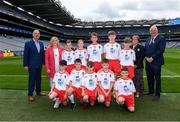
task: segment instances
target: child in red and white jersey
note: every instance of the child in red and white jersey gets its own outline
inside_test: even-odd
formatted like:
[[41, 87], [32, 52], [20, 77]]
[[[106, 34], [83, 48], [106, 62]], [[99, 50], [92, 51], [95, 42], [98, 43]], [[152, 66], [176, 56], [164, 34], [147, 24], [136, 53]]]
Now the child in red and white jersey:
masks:
[[129, 73], [127, 68], [123, 68], [122, 70], [121, 68], [121, 75], [122, 77], [117, 80], [114, 85], [114, 90], [115, 96], [114, 94], [117, 103], [121, 105], [125, 104], [128, 109], [130, 112], [134, 112], [135, 111], [134, 98], [134, 93], [136, 92], [135, 87], [133, 83], [132, 78], [131, 80], [128, 76]]
[[134, 50], [130, 48], [132, 41], [132, 39], [128, 37], [127, 36], [124, 40], [124, 47], [120, 52], [120, 56], [119, 56], [121, 68], [128, 68], [129, 72], [129, 78], [131, 78], [131, 80], [134, 76], [134, 68], [135, 54]]
[[108, 107], [110, 106], [111, 98], [111, 91], [114, 84], [115, 79], [114, 74], [109, 68], [108, 70], [109, 64], [107, 59], [103, 59], [102, 64], [102, 69], [100, 71], [99, 70], [97, 74], [98, 78], [98, 102], [103, 103], [105, 103], [105, 106]]
[[93, 70], [93, 64], [94, 66], [93, 62], [89, 61], [87, 65], [87, 70], [83, 78], [82, 79], [82, 92], [84, 104], [84, 108], [87, 108], [87, 104], [90, 103], [91, 106], [94, 106], [96, 100], [97, 92], [97, 75]]
[[108, 34], [109, 42], [104, 45], [104, 53], [107, 60], [108, 58], [109, 64], [109, 69], [115, 73], [116, 74], [120, 72], [120, 70], [119, 57], [118, 59], [121, 49], [120, 43], [119, 45], [115, 40], [116, 38], [116, 33], [113, 31], [109, 31]]
[[98, 37], [97, 33], [92, 32], [94, 33], [91, 34], [91, 38], [92, 44], [90, 44], [87, 48], [88, 55], [89, 57], [89, 61], [92, 61], [94, 63], [94, 67], [93, 71], [97, 72], [98, 71], [102, 68], [101, 64], [103, 52], [103, 47], [102, 45], [97, 43], [98, 39]]

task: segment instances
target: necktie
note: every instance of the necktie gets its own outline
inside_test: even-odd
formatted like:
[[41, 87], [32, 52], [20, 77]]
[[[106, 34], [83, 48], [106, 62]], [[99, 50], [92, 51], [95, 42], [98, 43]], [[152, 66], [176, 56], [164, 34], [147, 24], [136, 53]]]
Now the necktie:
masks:
[[151, 38], [149, 45], [153, 43], [154, 39], [155, 38]]

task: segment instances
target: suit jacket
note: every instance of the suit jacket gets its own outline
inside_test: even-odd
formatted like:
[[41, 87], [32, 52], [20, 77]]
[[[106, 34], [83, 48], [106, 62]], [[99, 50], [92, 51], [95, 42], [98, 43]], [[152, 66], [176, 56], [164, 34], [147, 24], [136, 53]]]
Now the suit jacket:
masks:
[[[46, 74], [50, 77], [54, 77], [55, 71], [55, 64], [54, 53], [53, 48], [54, 47], [50, 46], [46, 49], [45, 56], [45, 66], [46, 70], [50, 70], [50, 73]], [[64, 50], [63, 47], [58, 46], [59, 54], [59, 62], [62, 58], [62, 51]]]
[[137, 69], [145, 68], [144, 67], [143, 63], [144, 57], [144, 46], [143, 46], [139, 44], [138, 43], [134, 49], [136, 57], [136, 59], [134, 63], [137, 67]]
[[44, 64], [44, 46], [42, 42], [39, 42], [40, 47], [40, 51], [39, 54], [36, 46], [34, 40], [29, 40], [31, 41], [26, 42], [24, 47], [23, 62], [23, 66], [28, 66], [30, 68], [35, 68], [42, 67], [42, 64]]
[[[153, 59], [153, 60], [152, 64], [155, 65], [163, 65], [164, 63], [164, 58], [163, 54], [165, 50], [166, 44], [166, 42], [164, 38], [159, 35], [157, 35], [157, 36], [154, 40], [154, 42], [150, 44], [150, 42], [151, 38], [148, 39], [145, 44], [145, 56], [148, 57], [152, 57]], [[147, 61], [146, 63], [148, 63]]]

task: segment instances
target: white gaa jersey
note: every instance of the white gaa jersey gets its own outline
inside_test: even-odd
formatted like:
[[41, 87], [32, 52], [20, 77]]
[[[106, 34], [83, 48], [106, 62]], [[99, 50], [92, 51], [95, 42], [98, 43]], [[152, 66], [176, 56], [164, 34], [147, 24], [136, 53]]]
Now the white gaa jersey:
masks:
[[136, 92], [135, 87], [132, 80], [130, 79], [125, 80], [121, 79], [119, 79], [115, 82], [114, 86], [114, 90], [117, 91], [117, 95], [120, 96], [118, 95], [123, 95], [127, 96], [132, 95]]
[[101, 70], [97, 73], [98, 79], [99, 86], [100, 84], [104, 90], [105, 88], [106, 90], [110, 88], [111, 83], [114, 83], [115, 79], [114, 74], [111, 70], [109, 70], [106, 72], [102, 70]]
[[109, 59], [118, 59], [119, 60], [118, 56], [119, 57], [120, 50], [121, 52], [121, 48], [120, 43], [119, 45], [116, 41], [115, 43], [106, 43], [104, 46], [104, 53], [106, 54], [106, 58]]
[[134, 66], [134, 62], [136, 59], [135, 58], [135, 54], [134, 50], [130, 49], [122, 49], [120, 52], [120, 56], [119, 57], [121, 58], [119, 58], [121, 66]]
[[87, 47], [87, 51], [89, 56], [89, 61], [97, 62], [101, 62], [102, 58], [101, 57], [103, 53], [103, 49], [102, 45], [98, 44], [92, 44]]
[[88, 89], [88, 90], [92, 90], [91, 91], [96, 89], [97, 85], [97, 74], [96, 73], [92, 73], [90, 74], [86, 73], [83, 78], [82, 81], [82, 87], [84, 87]]
[[82, 84], [82, 78], [84, 77], [85, 71], [81, 69], [82, 70], [78, 70], [74, 69], [71, 71], [70, 78], [70, 82], [73, 84], [71, 85], [77, 88], [80, 88]]
[[72, 49], [71, 51], [64, 50], [62, 54], [62, 60], [63, 60], [67, 61], [67, 65], [75, 64], [74, 63], [75, 57], [75, 53]]
[[69, 74], [66, 72], [62, 73], [59, 72], [55, 73], [53, 80], [53, 81], [55, 85], [55, 87], [56, 89], [65, 91], [67, 89], [67, 85], [69, 85]]
[[82, 63], [82, 65], [87, 66], [87, 64], [88, 54], [86, 49], [76, 49], [75, 52], [75, 59], [79, 59], [77, 58], [81, 59]]

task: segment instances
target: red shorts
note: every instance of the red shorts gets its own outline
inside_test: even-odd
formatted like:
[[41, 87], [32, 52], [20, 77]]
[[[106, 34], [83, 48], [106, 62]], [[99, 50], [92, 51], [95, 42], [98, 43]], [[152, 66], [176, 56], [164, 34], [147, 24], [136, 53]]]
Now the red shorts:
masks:
[[127, 107], [134, 107], [134, 96], [132, 95], [129, 96], [121, 95], [117, 97], [123, 97], [125, 99], [125, 103]]
[[[98, 95], [103, 95], [105, 98], [105, 104], [107, 102], [111, 102], [111, 91], [107, 97], [106, 98], [101, 88], [99, 86], [98, 88]], [[106, 93], [107, 91], [108, 93], [108, 89], [104, 89]]]
[[119, 60], [114, 60], [110, 59], [108, 60], [109, 62], [109, 69], [115, 73], [116, 73], [116, 74], [120, 72], [120, 67], [121, 69]]
[[94, 62], [93, 61], [94, 65], [93, 71], [95, 72], [98, 72], [102, 67], [102, 63], [100, 62]]
[[122, 68], [127, 68], [129, 72], [128, 78], [129, 77], [131, 80], [134, 76], [134, 66], [122, 66]]
[[82, 98], [82, 88], [79, 88], [72, 86], [73, 90], [73, 93], [75, 97], [79, 100], [83, 99]]
[[66, 95], [66, 91], [59, 90], [55, 88], [54, 87], [53, 92], [54, 92], [58, 94], [58, 96], [57, 96], [61, 102], [68, 100], [67, 99]]
[[96, 99], [96, 89], [91, 91], [92, 90], [90, 90], [86, 88], [84, 89], [85, 95], [89, 96], [89, 99], [90, 103], [95, 103]]
[[66, 70], [70, 75], [71, 72], [73, 68], [74, 70], [74, 64], [69, 64], [71, 65], [67, 65]]

